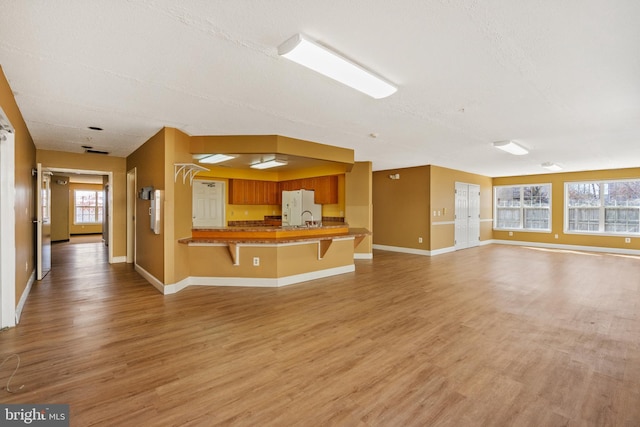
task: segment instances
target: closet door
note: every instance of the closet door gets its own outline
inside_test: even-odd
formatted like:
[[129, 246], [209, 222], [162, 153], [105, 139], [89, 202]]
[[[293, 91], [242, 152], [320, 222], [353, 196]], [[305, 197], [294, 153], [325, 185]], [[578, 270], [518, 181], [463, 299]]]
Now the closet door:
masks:
[[479, 245], [480, 231], [480, 188], [478, 185], [462, 183], [455, 183], [455, 249], [459, 250]]

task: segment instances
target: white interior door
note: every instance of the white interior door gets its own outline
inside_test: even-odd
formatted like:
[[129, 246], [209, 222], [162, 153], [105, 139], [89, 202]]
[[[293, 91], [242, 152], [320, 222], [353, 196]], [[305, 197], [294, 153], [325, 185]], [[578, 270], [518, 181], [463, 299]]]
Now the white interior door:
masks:
[[455, 183], [455, 249], [458, 250], [478, 246], [480, 237], [480, 188], [478, 185], [462, 183]]
[[16, 326], [15, 295], [15, 212], [14, 207], [15, 193], [14, 138], [13, 129], [0, 107], [0, 328]]
[[468, 247], [468, 218], [469, 214], [468, 197], [468, 184], [456, 183], [455, 186], [455, 250], [464, 249]]
[[224, 182], [220, 181], [202, 180], [194, 180], [192, 194], [192, 222], [194, 228], [213, 227], [220, 227], [225, 225], [225, 189]]
[[37, 163], [37, 184], [36, 199], [37, 216], [36, 221], [37, 267], [37, 280], [42, 280], [51, 269], [51, 208], [50, 204], [51, 198], [50, 181], [51, 177], [51, 173], [47, 171], [43, 171], [41, 163]]

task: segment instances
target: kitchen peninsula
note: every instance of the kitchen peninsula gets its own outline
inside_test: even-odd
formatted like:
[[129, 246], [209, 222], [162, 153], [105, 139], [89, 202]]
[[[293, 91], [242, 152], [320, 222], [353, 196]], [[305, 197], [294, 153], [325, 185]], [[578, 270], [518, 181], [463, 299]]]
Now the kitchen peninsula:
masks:
[[191, 238], [180, 239], [179, 243], [188, 245], [189, 253], [190, 285], [277, 287], [354, 271], [354, 249], [370, 232], [365, 229], [350, 229], [348, 225], [343, 223], [329, 223], [329, 224], [309, 226], [237, 226], [203, 229], [193, 229]]

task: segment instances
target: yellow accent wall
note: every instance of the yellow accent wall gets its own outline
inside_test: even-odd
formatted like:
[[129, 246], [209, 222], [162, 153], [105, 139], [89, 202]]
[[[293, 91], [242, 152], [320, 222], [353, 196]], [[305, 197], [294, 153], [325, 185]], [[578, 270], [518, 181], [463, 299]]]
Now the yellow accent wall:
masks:
[[[481, 193], [481, 240], [490, 240], [492, 236], [491, 224], [492, 212], [492, 180], [488, 177], [436, 166], [420, 166], [416, 167], [377, 171], [373, 173], [373, 244], [429, 251], [453, 247], [455, 235], [455, 182], [479, 185]], [[433, 217], [433, 211], [441, 214]], [[389, 178], [398, 175], [398, 179]]]
[[[53, 175], [51, 181], [51, 241], [64, 241], [69, 240], [70, 236], [69, 226], [70, 208], [69, 176]], [[57, 181], [65, 182], [68, 184], [59, 184]]]
[[[167, 171], [165, 164], [165, 141], [167, 129], [163, 128], [130, 155], [126, 158], [126, 171], [136, 168], [137, 176], [137, 183], [136, 194], [144, 187], [152, 187], [165, 192], [163, 205], [166, 206], [166, 196], [172, 198], [172, 194], [167, 195], [165, 191], [165, 178]], [[149, 210], [151, 206], [150, 200], [143, 200], [136, 196], [136, 210], [137, 214], [135, 234], [136, 244], [136, 264], [164, 284], [165, 233], [155, 234], [151, 231]], [[166, 220], [164, 208], [161, 214], [161, 229]], [[170, 176], [173, 180], [173, 169]]]
[[35, 244], [34, 227], [32, 221], [35, 217], [34, 196], [34, 182], [31, 172], [36, 166], [36, 148], [1, 66], [0, 67], [0, 106], [15, 129], [15, 144], [14, 149], [15, 163], [15, 244], [16, 248], [15, 259], [15, 289], [16, 307], [27, 286], [30, 277], [35, 271]]
[[[340, 194], [341, 200], [344, 200], [345, 208], [345, 220], [351, 228], [364, 228], [370, 231], [373, 229], [372, 172], [372, 162], [356, 162], [351, 171], [345, 174], [344, 195]], [[355, 253], [368, 254], [372, 254], [372, 236], [366, 236], [362, 242], [355, 249]]]
[[[373, 244], [424, 250], [429, 250], [430, 226], [428, 213], [430, 206], [430, 166], [420, 166], [419, 167], [405, 168], [373, 172], [372, 178], [373, 204]], [[399, 179], [391, 179], [389, 176], [399, 174]], [[423, 237], [422, 243], [419, 243], [419, 237]]]
[[[604, 180], [640, 179], [640, 168], [627, 168], [623, 169], [547, 174], [494, 178], [492, 183], [496, 186], [530, 184], [540, 184], [551, 183], [552, 198], [551, 203], [552, 215], [552, 232], [530, 232], [514, 231], [512, 236], [509, 236], [508, 231], [493, 230], [493, 238], [498, 240], [541, 243], [601, 247], [640, 250], [640, 237], [631, 237], [631, 243], [624, 243], [625, 236], [603, 236], [568, 234], [564, 233], [564, 182]], [[554, 238], [557, 233], [558, 239]]]

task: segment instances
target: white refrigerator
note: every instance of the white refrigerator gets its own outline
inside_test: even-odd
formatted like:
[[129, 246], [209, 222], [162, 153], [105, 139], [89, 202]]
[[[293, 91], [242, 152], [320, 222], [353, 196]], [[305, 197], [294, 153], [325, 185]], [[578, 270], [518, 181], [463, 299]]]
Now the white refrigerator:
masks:
[[321, 223], [322, 211], [322, 205], [314, 202], [314, 190], [296, 190], [292, 191], [282, 191], [282, 226], [295, 226], [304, 225], [309, 221], [313, 221], [314, 225]]

